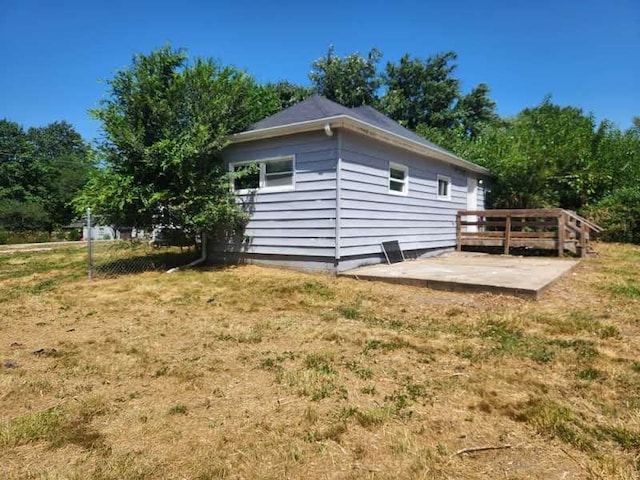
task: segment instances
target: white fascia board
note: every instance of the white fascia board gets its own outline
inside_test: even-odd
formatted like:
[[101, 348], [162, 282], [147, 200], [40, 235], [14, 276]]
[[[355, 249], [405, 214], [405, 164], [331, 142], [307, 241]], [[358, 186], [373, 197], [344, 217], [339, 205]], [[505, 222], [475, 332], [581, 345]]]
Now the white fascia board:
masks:
[[332, 128], [342, 128], [380, 140], [384, 142], [427, 157], [436, 159], [479, 174], [490, 176], [491, 172], [485, 168], [458, 157], [446, 151], [425, 145], [389, 131], [346, 115], [331, 117], [256, 130], [247, 131], [232, 135], [229, 139], [231, 144], [244, 142], [318, 130], [323, 129], [327, 123]]

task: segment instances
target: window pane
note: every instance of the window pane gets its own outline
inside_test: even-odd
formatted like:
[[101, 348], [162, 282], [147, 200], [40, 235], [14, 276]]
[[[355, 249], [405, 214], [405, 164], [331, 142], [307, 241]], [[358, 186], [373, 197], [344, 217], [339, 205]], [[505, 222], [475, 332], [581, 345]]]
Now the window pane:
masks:
[[284, 160], [282, 161], [278, 161], [266, 162], [265, 167], [266, 165], [266, 174], [275, 173], [292, 172], [293, 168], [293, 160]]
[[[259, 188], [260, 173], [256, 171], [257, 172], [245, 173], [242, 177], [234, 179], [234, 189], [237, 190], [251, 189], [255, 189]], [[249, 168], [250, 167], [238, 167], [233, 169], [236, 172], [240, 172]]]
[[390, 168], [390, 177], [394, 179], [404, 180], [405, 176], [405, 172], [404, 170], [394, 169], [395, 168]]
[[389, 189], [393, 191], [402, 192], [404, 192], [404, 182], [401, 181], [397, 181], [392, 179], [390, 182]]
[[293, 185], [293, 177], [292, 173], [280, 173], [276, 174], [269, 174], [265, 176], [265, 187], [288, 186]]
[[449, 184], [449, 182], [445, 180], [441, 179], [439, 180], [438, 181], [438, 195], [441, 196], [448, 196]]

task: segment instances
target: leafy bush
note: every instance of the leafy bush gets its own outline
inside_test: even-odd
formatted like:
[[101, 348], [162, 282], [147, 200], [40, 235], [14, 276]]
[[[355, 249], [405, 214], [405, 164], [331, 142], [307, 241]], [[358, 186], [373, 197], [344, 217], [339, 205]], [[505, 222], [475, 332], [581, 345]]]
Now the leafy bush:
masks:
[[49, 216], [43, 207], [38, 203], [27, 201], [24, 202], [10, 199], [2, 199], [0, 206], [0, 224], [7, 229], [15, 231], [42, 230], [47, 229], [51, 224]]
[[77, 241], [82, 240], [82, 230], [80, 229], [75, 229], [68, 231], [65, 235], [65, 239], [69, 241]]
[[596, 223], [606, 229], [603, 235], [603, 240], [640, 244], [640, 188], [636, 187], [626, 187], [615, 190], [587, 210], [586, 214]]

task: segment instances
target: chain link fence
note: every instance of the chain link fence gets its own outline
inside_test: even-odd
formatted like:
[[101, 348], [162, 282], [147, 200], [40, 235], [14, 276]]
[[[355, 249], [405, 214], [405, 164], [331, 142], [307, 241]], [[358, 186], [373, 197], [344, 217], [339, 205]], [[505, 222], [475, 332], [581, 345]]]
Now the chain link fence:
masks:
[[[172, 242], [170, 236], [162, 235], [162, 228], [147, 232], [134, 229], [118, 229], [99, 225], [99, 219], [93, 219], [89, 209], [83, 231], [83, 237], [87, 242], [87, 266], [89, 278], [106, 278], [152, 271], [164, 271], [186, 265], [200, 258], [201, 250], [199, 244], [184, 245], [185, 242]], [[183, 243], [182, 246], [176, 246], [171, 243]]]

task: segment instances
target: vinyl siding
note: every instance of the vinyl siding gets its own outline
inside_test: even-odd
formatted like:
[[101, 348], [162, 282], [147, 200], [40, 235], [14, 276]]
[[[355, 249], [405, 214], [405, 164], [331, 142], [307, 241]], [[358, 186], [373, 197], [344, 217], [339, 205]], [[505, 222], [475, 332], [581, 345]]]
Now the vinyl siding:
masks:
[[[245, 241], [241, 253], [265, 259], [287, 256], [314, 257], [310, 265], [323, 264], [318, 259], [326, 258], [326, 263], [333, 265], [335, 253], [336, 175], [337, 147], [336, 137], [328, 137], [322, 132], [290, 136], [232, 145], [225, 150], [223, 157], [226, 164], [238, 162], [257, 161], [263, 159], [291, 155], [295, 155], [295, 173], [294, 190], [281, 192], [259, 192], [254, 196], [237, 196], [238, 200], [250, 214], [250, 220], [245, 231]], [[214, 245], [212, 254], [230, 250], [230, 246]]]
[[[341, 260], [351, 256], [370, 256], [377, 259], [381, 253], [381, 241], [398, 240], [403, 250], [422, 250], [426, 251], [453, 247], [456, 242], [456, 211], [466, 208], [467, 182], [466, 173], [445, 163], [433, 160], [350, 133], [344, 132], [342, 139], [340, 254]], [[397, 195], [389, 193], [389, 162], [407, 166], [409, 182], [407, 195]], [[451, 200], [437, 199], [437, 175], [442, 175], [451, 178]], [[479, 195], [479, 205], [483, 203]]]
[[484, 187], [480, 186], [478, 188], [478, 210], [484, 210], [486, 207], [486, 191]]

